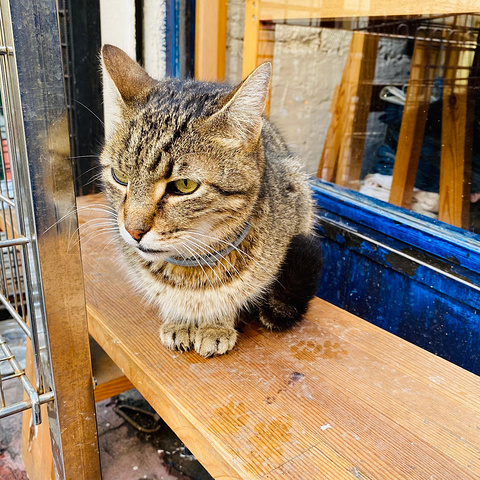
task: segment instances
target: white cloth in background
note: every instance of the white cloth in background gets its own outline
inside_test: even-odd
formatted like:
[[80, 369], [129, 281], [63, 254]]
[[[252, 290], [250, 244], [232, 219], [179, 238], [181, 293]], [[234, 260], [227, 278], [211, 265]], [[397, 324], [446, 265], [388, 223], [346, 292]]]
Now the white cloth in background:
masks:
[[412, 205], [411, 209], [416, 212], [430, 217], [431, 218], [437, 218], [439, 210], [439, 194], [435, 192], [429, 192], [423, 191], [417, 190], [419, 191], [414, 191], [412, 199]]
[[[393, 177], [389, 175], [385, 175], [374, 173], [366, 176], [360, 189], [360, 193], [388, 202], [389, 200]], [[422, 191], [414, 188], [411, 210], [422, 214], [431, 218], [438, 218], [439, 206], [439, 193]], [[475, 203], [480, 200], [480, 192], [470, 194], [471, 203]]]
[[[377, 173], [369, 174], [365, 177], [364, 182], [359, 191], [363, 194], [388, 202], [389, 200], [393, 177], [390, 175], [384, 175]], [[425, 215], [431, 218], [437, 218], [438, 214], [439, 200], [439, 193], [421, 191], [415, 188], [414, 190], [412, 201], [412, 210]]]
[[392, 176], [384, 175], [377, 173], [373, 173], [375, 174], [370, 174], [365, 177], [364, 182], [359, 191], [364, 194], [384, 201], [388, 202], [392, 183]]

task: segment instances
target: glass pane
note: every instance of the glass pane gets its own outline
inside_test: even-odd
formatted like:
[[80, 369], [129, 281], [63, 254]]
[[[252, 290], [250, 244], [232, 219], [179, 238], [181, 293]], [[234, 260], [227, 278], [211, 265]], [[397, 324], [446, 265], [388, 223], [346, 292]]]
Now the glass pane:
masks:
[[480, 14], [450, 14], [336, 19], [294, 18], [295, 14], [282, 9], [284, 17], [261, 21], [257, 54], [257, 63], [267, 60], [273, 61], [273, 76], [269, 111], [270, 117], [279, 128], [292, 148], [305, 162], [307, 171], [323, 179], [379, 199], [475, 232], [480, 232], [480, 118], [479, 77], [480, 59], [479, 38]]

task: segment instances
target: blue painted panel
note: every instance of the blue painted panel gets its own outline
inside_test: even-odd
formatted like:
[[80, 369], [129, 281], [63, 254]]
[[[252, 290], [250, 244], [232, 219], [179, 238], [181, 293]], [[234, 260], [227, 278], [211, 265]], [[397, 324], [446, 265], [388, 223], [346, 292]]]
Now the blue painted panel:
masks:
[[365, 226], [413, 246], [419, 250], [433, 254], [449, 261], [452, 265], [457, 264], [476, 272], [480, 272], [480, 235], [472, 233], [400, 208], [389, 204], [331, 184], [317, 180], [312, 186], [315, 198], [319, 207], [348, 219], [354, 220], [357, 224]]
[[314, 193], [319, 206], [318, 229], [325, 258], [325, 266], [319, 283], [318, 296], [472, 372], [480, 374], [480, 261], [479, 236], [368, 198], [356, 193], [316, 181]]
[[166, 76], [178, 78], [189, 78], [194, 76], [195, 25], [195, 0], [166, 0], [165, 35], [166, 65]]
[[364, 255], [388, 268], [411, 277], [417, 281], [444, 294], [461, 296], [463, 302], [475, 308], [480, 308], [480, 278], [480, 274], [409, 245], [359, 224], [354, 221], [340, 217], [325, 210], [319, 210], [321, 220], [318, 230], [323, 236], [335, 238], [336, 242]]
[[180, 78], [180, 62], [179, 58], [180, 44], [180, 0], [167, 0], [166, 5], [166, 76]]

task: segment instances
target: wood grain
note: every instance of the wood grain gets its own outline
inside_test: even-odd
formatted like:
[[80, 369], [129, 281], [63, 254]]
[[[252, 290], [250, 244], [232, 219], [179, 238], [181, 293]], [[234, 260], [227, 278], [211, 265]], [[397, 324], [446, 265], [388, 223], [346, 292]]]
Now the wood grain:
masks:
[[[24, 411], [22, 415], [22, 425], [21, 454], [26, 473], [29, 480], [55, 480], [55, 474], [52, 451], [50, 432], [48, 418], [47, 405], [44, 404], [40, 406], [42, 423], [36, 427], [32, 426], [31, 421], [32, 414], [30, 410]], [[25, 371], [27, 376], [33, 385], [35, 385], [35, 379], [33, 355], [32, 347], [29, 339], [27, 339], [26, 352], [26, 366]], [[26, 393], [24, 397], [26, 400]]]
[[368, 118], [378, 45], [378, 36], [367, 34], [363, 32], [354, 32], [352, 38], [340, 85], [335, 89], [330, 110], [332, 116], [318, 168], [317, 177], [357, 190], [359, 183]]
[[255, 0], [246, 0], [245, 7], [245, 21], [244, 34], [243, 57], [243, 66], [242, 68], [243, 78], [249, 75], [257, 66], [258, 61], [257, 57], [260, 27], [259, 10], [260, 2]]
[[[116, 247], [99, 234], [84, 245], [83, 254], [90, 332], [100, 345], [215, 478], [250, 479], [266, 478], [331, 479], [357, 478], [372, 479], [480, 479], [480, 421], [479, 378], [319, 299], [314, 300], [304, 322], [292, 331], [280, 334], [269, 333], [254, 325], [243, 325], [238, 345], [227, 355], [205, 360], [193, 352], [183, 353], [169, 351], [161, 345], [158, 337], [159, 317], [127, 284]], [[98, 202], [98, 198], [81, 198], [78, 203]]]
[[342, 132], [338, 157], [338, 163], [336, 173], [336, 183], [353, 189], [358, 190], [368, 119], [378, 46], [378, 35], [373, 35], [362, 32], [354, 32], [345, 68], [345, 73], [342, 79], [342, 87], [345, 91], [343, 102], [343, 111], [341, 116], [340, 125]]
[[396, 0], [359, 0], [355, 1], [347, 0], [287, 0], [283, 1], [273, 0], [259, 0], [260, 8], [260, 21], [267, 21], [275, 19], [316, 18], [343, 18], [365, 16], [419, 15], [462, 13], [476, 12], [480, 9], [477, 0], [405, 0], [400, 2]]
[[212, 81], [223, 81], [225, 77], [226, 27], [227, 29], [227, 4], [226, 0], [196, 0], [195, 31], [195, 77], [197, 80]]
[[416, 38], [412, 57], [410, 74], [395, 160], [392, 183], [389, 201], [395, 205], [410, 208], [417, 171], [428, 113], [434, 77], [437, 67], [440, 42]]
[[[441, 155], [439, 195], [439, 220], [443, 221], [462, 228], [469, 229], [470, 206], [470, 198], [473, 125], [474, 121], [473, 111], [475, 100], [469, 102], [469, 77], [474, 57], [474, 50], [463, 32], [454, 32], [447, 44], [445, 56], [442, 120]], [[470, 94], [475, 95], [474, 89]]]
[[98, 344], [90, 337], [90, 348], [92, 359], [92, 367], [93, 375], [97, 382], [94, 394], [96, 403], [126, 391], [135, 387], [134, 386]]

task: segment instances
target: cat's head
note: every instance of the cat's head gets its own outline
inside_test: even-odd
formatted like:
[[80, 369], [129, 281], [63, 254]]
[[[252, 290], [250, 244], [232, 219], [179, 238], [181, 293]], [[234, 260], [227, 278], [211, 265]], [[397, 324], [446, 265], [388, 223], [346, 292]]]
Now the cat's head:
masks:
[[120, 115], [113, 132], [107, 140], [101, 158], [103, 183], [111, 204], [117, 212], [120, 234], [127, 244], [137, 249], [138, 254], [147, 261], [163, 260], [171, 256], [190, 257], [211, 253], [212, 244], [219, 248], [220, 242], [232, 241], [252, 215], [259, 192], [265, 166], [261, 136], [263, 116], [271, 75], [271, 64], [263, 64], [236, 88], [210, 83], [169, 79], [159, 82], [152, 79], [142, 67], [128, 57], [122, 50], [106, 44], [102, 50], [103, 66], [117, 92]]

